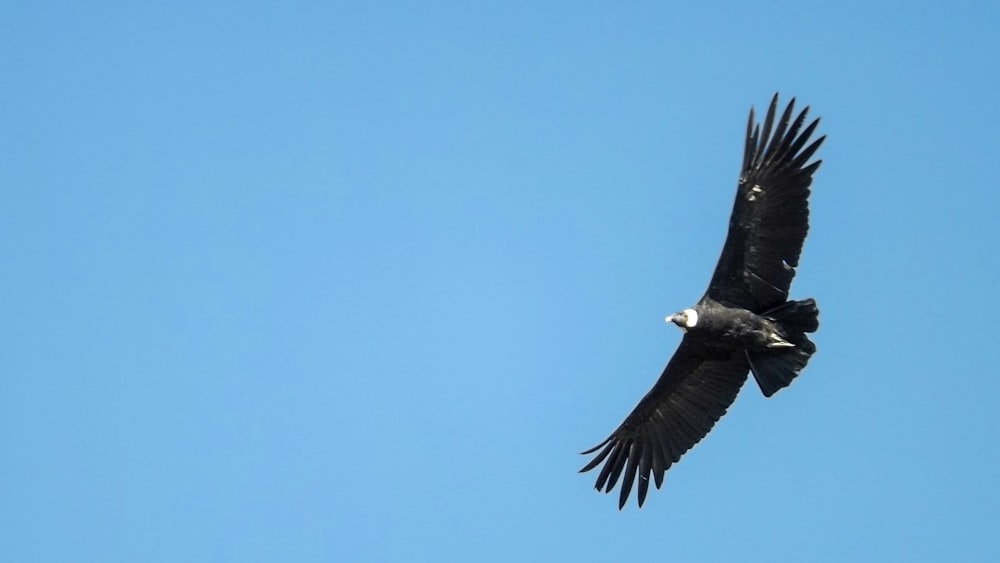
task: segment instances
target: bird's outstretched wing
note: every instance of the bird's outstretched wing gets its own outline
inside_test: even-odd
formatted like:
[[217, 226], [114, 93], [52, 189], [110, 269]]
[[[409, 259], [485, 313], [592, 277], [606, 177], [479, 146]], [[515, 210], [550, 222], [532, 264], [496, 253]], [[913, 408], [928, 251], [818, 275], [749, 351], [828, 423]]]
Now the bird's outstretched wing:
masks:
[[822, 161], [807, 163], [824, 140], [825, 135], [806, 146], [820, 119], [814, 120], [802, 130], [808, 110], [808, 106], [793, 120], [794, 97], [775, 124], [778, 97], [775, 93], [763, 123], [763, 129], [754, 123], [754, 113], [751, 108], [748, 122], [744, 157], [727, 237], [721, 256], [705, 296], [725, 304], [761, 312], [785, 302], [809, 225], [808, 198], [813, 175]]
[[717, 353], [710, 357], [699, 353], [698, 346], [685, 338], [653, 387], [612, 435], [593, 448], [581, 453], [585, 455], [600, 451], [580, 472], [589, 471], [604, 462], [595, 484], [595, 489], [610, 493], [624, 472], [619, 498], [619, 510], [625, 505], [634, 483], [638, 477], [637, 500], [641, 508], [647, 493], [651, 475], [657, 488], [661, 487], [665, 471], [685, 453], [705, 436], [731, 405], [746, 378], [749, 366], [742, 352], [719, 358]]

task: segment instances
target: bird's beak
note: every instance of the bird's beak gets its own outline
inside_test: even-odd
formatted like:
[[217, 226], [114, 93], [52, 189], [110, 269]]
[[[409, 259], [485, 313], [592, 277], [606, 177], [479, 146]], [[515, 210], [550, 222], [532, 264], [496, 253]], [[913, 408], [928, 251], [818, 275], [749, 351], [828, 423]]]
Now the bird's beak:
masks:
[[677, 314], [673, 314], [666, 317], [665, 320], [666, 323], [672, 323], [676, 324], [677, 322]]

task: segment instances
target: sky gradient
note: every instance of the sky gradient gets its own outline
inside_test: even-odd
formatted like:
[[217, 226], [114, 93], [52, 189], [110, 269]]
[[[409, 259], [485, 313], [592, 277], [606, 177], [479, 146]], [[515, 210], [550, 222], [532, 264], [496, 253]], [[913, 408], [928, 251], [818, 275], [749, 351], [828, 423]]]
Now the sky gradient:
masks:
[[[13, 2], [0, 6], [0, 453], [0, 547], [9, 561], [967, 561], [1000, 560], [1000, 378], [990, 355], [999, 315], [996, 151], [1000, 109], [1000, 3], [905, 3], [620, 3]], [[709, 436], [672, 468], [641, 510], [594, 492], [580, 452], [606, 438], [650, 387], [682, 336], [662, 318], [693, 304], [704, 291], [725, 237], [750, 105], [762, 111], [775, 91], [811, 106], [827, 139], [813, 187], [811, 227], [791, 296], [817, 298], [821, 312], [816, 357], [791, 387], [765, 400], [751, 381]]]

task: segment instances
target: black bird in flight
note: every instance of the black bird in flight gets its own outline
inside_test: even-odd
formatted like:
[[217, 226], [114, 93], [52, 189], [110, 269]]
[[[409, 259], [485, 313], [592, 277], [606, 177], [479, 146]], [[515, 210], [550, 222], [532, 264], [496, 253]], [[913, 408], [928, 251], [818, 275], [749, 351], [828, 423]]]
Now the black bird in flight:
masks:
[[751, 371], [766, 398], [792, 383], [817, 348], [806, 335], [818, 329], [818, 310], [814, 300], [788, 301], [788, 294], [808, 228], [808, 198], [813, 175], [822, 161], [808, 162], [824, 140], [824, 136], [807, 145], [820, 120], [814, 120], [803, 129], [808, 107], [793, 118], [794, 98], [775, 122], [779, 97], [775, 94], [762, 125], [755, 125], [751, 108], [747, 129], [744, 156], [726, 242], [705, 295], [693, 307], [666, 318], [685, 332], [682, 342], [655, 384], [612, 435], [583, 455], [598, 453], [580, 472], [589, 471], [604, 463], [596, 480], [595, 489], [610, 492], [622, 477], [618, 509], [624, 506], [637, 478], [638, 506], [643, 506], [651, 477], [660, 489], [665, 471], [709, 432], [731, 404]]

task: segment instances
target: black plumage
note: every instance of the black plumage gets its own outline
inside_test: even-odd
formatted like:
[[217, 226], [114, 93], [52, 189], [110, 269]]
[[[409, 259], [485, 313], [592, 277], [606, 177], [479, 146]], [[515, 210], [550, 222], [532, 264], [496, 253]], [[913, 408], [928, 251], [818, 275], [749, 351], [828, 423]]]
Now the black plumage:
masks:
[[756, 125], [751, 108], [747, 129], [744, 156], [726, 242], [706, 293], [694, 307], [666, 318], [686, 331], [683, 340], [656, 383], [611, 436], [583, 454], [597, 454], [580, 472], [590, 471], [604, 462], [594, 486], [609, 493], [621, 479], [619, 508], [623, 507], [635, 483], [640, 508], [647, 496], [650, 476], [659, 489], [666, 470], [705, 436], [733, 402], [750, 371], [766, 397], [787, 386], [801, 372], [816, 349], [806, 334], [818, 329], [818, 310], [814, 300], [788, 301], [788, 293], [808, 230], [810, 184], [821, 161], [808, 162], [826, 137], [809, 142], [820, 120], [814, 120], [804, 128], [808, 107], [793, 118], [794, 98], [777, 117], [778, 95], [774, 95], [762, 125]]

